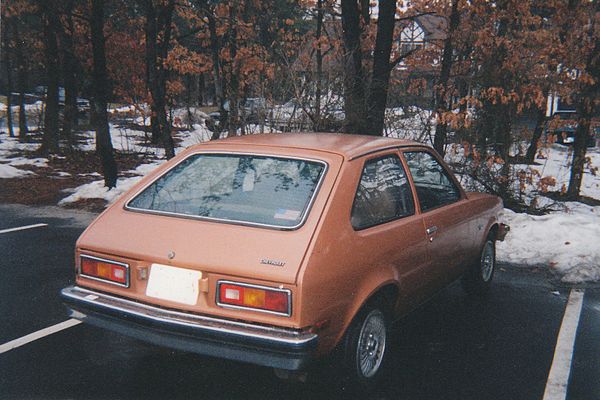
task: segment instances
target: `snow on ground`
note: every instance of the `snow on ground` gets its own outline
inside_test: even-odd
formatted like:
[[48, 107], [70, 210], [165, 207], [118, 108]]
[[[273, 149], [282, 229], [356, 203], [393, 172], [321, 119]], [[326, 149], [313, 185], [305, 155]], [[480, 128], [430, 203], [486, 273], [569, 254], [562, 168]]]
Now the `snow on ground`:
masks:
[[[537, 170], [541, 176], [550, 176], [556, 178], [557, 184], [549, 190], [559, 191], [563, 183], [568, 186], [570, 175], [570, 168], [573, 155], [571, 146], [566, 146], [554, 144], [552, 146], [541, 151], [544, 158], [536, 158], [536, 162], [542, 165], [537, 166], [515, 165], [514, 168], [528, 169]], [[600, 170], [594, 170], [594, 172], [586, 165], [581, 188], [581, 195], [591, 197], [600, 200]], [[600, 148], [588, 148], [586, 155], [590, 160], [592, 168], [596, 168], [600, 167]]]
[[[139, 166], [134, 170], [124, 171], [124, 174], [134, 176], [122, 177], [118, 179], [116, 188], [109, 190], [105, 187], [103, 178], [68, 190], [69, 195], [60, 201], [58, 205], [65, 205], [86, 199], [104, 199], [110, 204], [134, 185], [144, 176], [153, 170], [164, 162], [164, 149], [144, 146], [145, 132], [119, 127], [111, 124], [111, 132], [112, 142], [115, 149], [126, 152], [135, 152], [154, 156], [154, 161]], [[177, 134], [178, 142], [177, 153], [190, 146], [210, 139], [212, 132], [200, 125], [194, 125], [194, 131], [182, 131]], [[92, 151], [95, 147], [94, 132], [86, 132], [88, 138], [84, 144], [80, 146], [80, 150]], [[96, 176], [101, 177], [98, 173]]]
[[[17, 157], [15, 158], [9, 159], [9, 165], [14, 166], [19, 166], [30, 165], [42, 168], [44, 167], [48, 167], [48, 161], [50, 161], [46, 158], [36, 158], [32, 159], [21, 157]], [[0, 162], [4, 161], [0, 158]]]
[[[556, 178], [556, 185], [546, 188], [550, 191], [560, 191], [563, 185], [568, 186], [573, 148], [555, 144], [541, 150], [543, 157], [535, 160], [540, 165], [513, 165], [514, 171], [522, 171], [535, 178], [531, 182], [526, 184], [522, 195], [527, 204], [535, 201], [539, 207], [547, 207], [552, 211], [542, 216], [535, 216], [524, 213], [516, 213], [506, 208], [503, 216], [504, 222], [511, 226], [511, 230], [504, 242], [499, 242], [497, 248], [498, 260], [525, 266], [546, 266], [562, 276], [563, 281], [570, 283], [579, 283], [589, 281], [600, 281], [600, 207], [593, 207], [573, 202], [557, 202], [543, 195], [539, 185], [541, 178]], [[585, 196], [600, 200], [600, 174], [592, 168], [600, 166], [600, 148], [589, 148], [587, 154], [591, 162], [591, 168], [586, 166], [580, 193]], [[453, 154], [451, 150], [447, 156], [452, 162], [460, 161], [460, 155]]]
[[33, 172], [15, 168], [8, 164], [0, 164], [0, 178], [14, 178], [23, 177], [27, 175], [31, 175], [34, 173]]
[[545, 266], [559, 273], [562, 277], [563, 282], [572, 283], [579, 283], [591, 281], [600, 281], [600, 207], [592, 207], [583, 205], [579, 203], [565, 203], [565, 210], [558, 212], [554, 212], [541, 216], [535, 216], [522, 213], [516, 213], [508, 209], [504, 210], [503, 221], [509, 225], [511, 229], [504, 242], [497, 242], [497, 254], [498, 260], [525, 266]]
[[138, 113], [141, 109], [141, 111], [145, 112], [148, 110], [148, 106], [145, 104], [141, 104], [136, 107], [135, 105], [127, 105], [111, 107], [108, 108], [108, 112], [112, 114], [125, 113]]
[[21, 166], [25, 166], [29, 165], [39, 167], [46, 167], [49, 159], [43, 158], [39, 158], [31, 159], [19, 156], [16, 154], [22, 154], [23, 151], [33, 151], [39, 148], [37, 144], [20, 143], [18, 138], [4, 137], [0, 143], [0, 178], [15, 178], [24, 177], [28, 175], [35, 175], [33, 172], [14, 167]]
[[211, 140], [212, 132], [202, 125], [194, 124], [193, 126], [193, 130], [185, 132], [185, 134], [180, 134], [179, 137], [181, 141], [178, 145], [178, 149], [182, 150], [193, 145], [200, 143]]
[[[164, 150], [157, 148], [145, 145], [146, 139], [146, 133], [142, 131], [124, 128], [114, 124], [110, 124], [110, 131], [113, 148], [118, 151], [130, 153], [135, 153], [153, 155], [160, 157], [164, 157]], [[82, 133], [83, 139], [83, 143], [78, 144], [78, 149], [82, 151], [95, 151], [96, 147], [95, 131], [87, 131]]]
[[136, 174], [136, 176], [119, 178], [116, 187], [110, 190], [104, 186], [104, 180], [98, 180], [85, 184], [73, 189], [66, 191], [72, 194], [62, 199], [58, 204], [65, 205], [86, 199], [105, 199], [110, 205], [124, 193], [136, 184], [141, 178], [160, 165], [162, 161], [158, 161], [153, 163], [139, 165], [135, 170], [125, 171], [129, 174]]
[[424, 142], [428, 140], [435, 129], [435, 119], [432, 115], [431, 111], [421, 109], [417, 107], [407, 107], [406, 109], [402, 108], [390, 108], [386, 110], [385, 117], [385, 135], [389, 137], [418, 141], [419, 142]]
[[20, 143], [18, 138], [16, 137], [13, 138], [3, 135], [0, 142], [0, 160], [5, 159], [13, 159], [15, 154], [20, 154], [24, 151], [33, 151], [38, 150], [39, 144], [31, 143]]
[[[549, 183], [545, 190], [551, 192], [559, 192], [566, 191], [569, 182], [572, 158], [572, 147], [555, 144], [540, 149], [535, 165], [517, 164], [511, 165], [512, 175], [515, 179], [512, 183], [515, 193], [521, 192], [524, 204], [529, 204], [535, 201], [539, 207], [554, 203], [543, 195], [542, 183]], [[586, 157], [590, 160], [584, 167], [584, 172], [580, 191], [581, 195], [600, 200], [600, 147], [587, 148]], [[463, 165], [467, 162], [462, 145], [454, 145], [447, 150], [445, 157], [447, 162], [457, 165]], [[459, 175], [459, 179], [466, 188], [481, 187], [469, 177], [465, 175]], [[527, 177], [523, 182], [515, 178], [520, 174]], [[501, 169], [501, 164], [497, 164], [493, 167], [497, 170]], [[518, 187], [523, 184], [522, 188]]]
[[[28, 113], [31, 112], [40, 112], [43, 108], [43, 102], [41, 101], [37, 101], [31, 104], [25, 104], [25, 109]], [[19, 105], [12, 105], [11, 108], [12, 112], [18, 114], [19, 109]], [[6, 111], [8, 107], [2, 102], [0, 102], [0, 111]]]

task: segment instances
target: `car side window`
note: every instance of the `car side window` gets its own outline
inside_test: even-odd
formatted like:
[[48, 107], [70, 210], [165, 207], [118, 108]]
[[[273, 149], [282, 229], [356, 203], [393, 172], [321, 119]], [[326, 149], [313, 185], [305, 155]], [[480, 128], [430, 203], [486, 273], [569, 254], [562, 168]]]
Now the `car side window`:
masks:
[[357, 230], [362, 229], [414, 214], [414, 202], [406, 173], [398, 156], [390, 155], [370, 160], [365, 163], [355, 197], [351, 215], [351, 221], [353, 228]]
[[422, 211], [425, 211], [460, 200], [460, 191], [441, 164], [428, 152], [419, 151], [417, 152], [406, 152], [404, 155], [412, 177]]

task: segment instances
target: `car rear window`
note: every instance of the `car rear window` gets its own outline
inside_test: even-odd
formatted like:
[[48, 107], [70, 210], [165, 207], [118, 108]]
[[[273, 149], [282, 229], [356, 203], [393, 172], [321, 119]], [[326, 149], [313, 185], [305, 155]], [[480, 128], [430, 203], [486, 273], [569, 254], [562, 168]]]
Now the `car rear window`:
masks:
[[301, 225], [324, 174], [326, 164], [320, 161], [253, 155], [231, 154], [196, 154], [185, 159], [147, 187], [126, 205], [130, 209], [226, 221], [286, 228], [293, 228]]

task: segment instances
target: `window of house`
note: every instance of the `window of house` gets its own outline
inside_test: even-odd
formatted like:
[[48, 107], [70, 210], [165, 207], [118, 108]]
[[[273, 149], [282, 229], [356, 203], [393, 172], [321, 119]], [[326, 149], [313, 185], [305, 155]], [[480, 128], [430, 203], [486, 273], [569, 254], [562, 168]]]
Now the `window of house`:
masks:
[[425, 34], [423, 30], [417, 22], [413, 21], [408, 25], [401, 31], [400, 38], [400, 50], [401, 54], [405, 54], [415, 49], [424, 45]]
[[460, 191], [448, 174], [444, 168], [430, 153], [420, 151], [418, 152], [406, 152], [404, 155], [412, 177], [422, 211], [426, 211], [447, 204], [460, 200]]
[[399, 158], [395, 154], [367, 161], [363, 169], [360, 181], [355, 197], [351, 215], [352, 226], [356, 229], [362, 229], [414, 214], [414, 203], [406, 174]]

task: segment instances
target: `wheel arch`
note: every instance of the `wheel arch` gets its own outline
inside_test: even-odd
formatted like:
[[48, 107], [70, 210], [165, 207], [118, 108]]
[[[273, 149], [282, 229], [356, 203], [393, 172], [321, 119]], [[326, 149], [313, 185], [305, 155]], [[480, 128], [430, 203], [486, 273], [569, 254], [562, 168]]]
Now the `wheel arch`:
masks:
[[486, 228], [483, 232], [485, 232], [485, 234], [480, 237], [479, 242], [478, 249], [482, 249], [489, 236], [492, 235], [494, 241], [496, 240], [497, 234], [499, 230], [499, 223], [497, 219], [498, 218], [493, 217], [488, 220]]
[[344, 319], [343, 326], [340, 330], [335, 340], [336, 346], [340, 343], [352, 322], [361, 309], [367, 305], [372, 305], [381, 302], [386, 305], [383, 311], [391, 321], [400, 295], [400, 290], [399, 283], [394, 280], [388, 280], [373, 288], [369, 293], [362, 301], [356, 301], [346, 314]]
[[488, 230], [488, 232], [486, 236], [486, 239], [491, 236], [495, 242], [499, 229], [499, 223], [496, 221], [494, 221]]

